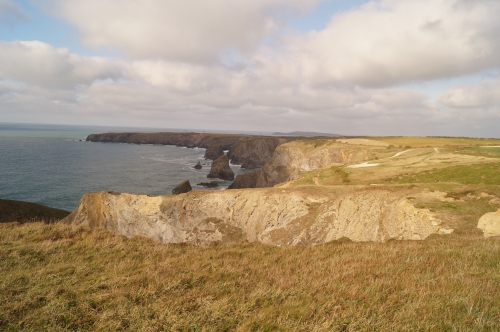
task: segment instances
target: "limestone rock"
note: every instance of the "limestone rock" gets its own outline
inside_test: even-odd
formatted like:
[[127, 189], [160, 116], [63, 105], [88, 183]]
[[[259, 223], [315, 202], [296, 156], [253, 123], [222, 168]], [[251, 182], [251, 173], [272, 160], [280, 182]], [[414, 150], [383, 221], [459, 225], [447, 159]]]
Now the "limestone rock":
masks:
[[366, 190], [334, 193], [327, 196], [313, 196], [309, 193], [295, 192], [284, 192], [273, 189], [254, 189], [252, 190], [194, 191], [189, 195], [151, 196], [102, 192], [85, 194], [76, 210], [62, 221], [70, 224], [104, 228], [128, 237], [139, 235], [146, 236], [163, 243], [175, 243], [184, 242], [205, 245], [215, 242], [238, 242], [243, 240], [279, 246], [312, 245], [324, 243], [345, 237], [355, 241], [370, 241], [383, 242], [390, 239], [405, 240], [422, 240], [432, 234], [440, 233], [439, 222], [429, 210], [416, 208], [406, 200], [405, 193], [397, 193], [381, 190]]
[[199, 160], [198, 163], [192, 168], [197, 169], [202, 169], [202, 166]]
[[224, 155], [224, 151], [223, 146], [219, 145], [212, 145], [207, 148], [207, 149], [204, 156], [205, 159], [215, 160], [223, 155]]
[[492, 212], [484, 214], [479, 220], [477, 228], [482, 230], [485, 238], [500, 236], [500, 208], [496, 212]]
[[178, 185], [172, 190], [172, 194], [176, 195], [189, 192], [192, 191], [192, 188], [188, 179]]
[[218, 158], [212, 163], [210, 173], [206, 176], [209, 178], [218, 178], [223, 180], [232, 181], [234, 180], [234, 173], [231, 169], [229, 165], [229, 160], [227, 156], [226, 155], [222, 155], [222, 156]]

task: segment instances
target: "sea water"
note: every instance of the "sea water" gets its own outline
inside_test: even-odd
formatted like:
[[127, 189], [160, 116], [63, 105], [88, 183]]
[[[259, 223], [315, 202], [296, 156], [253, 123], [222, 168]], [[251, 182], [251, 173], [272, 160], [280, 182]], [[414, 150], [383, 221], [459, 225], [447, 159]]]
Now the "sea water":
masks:
[[[111, 191], [155, 195], [171, 194], [172, 189], [184, 180], [190, 180], [193, 189], [208, 190], [203, 187], [197, 187], [196, 183], [213, 181], [207, 178], [211, 161], [203, 159], [205, 149], [192, 149], [161, 145], [144, 145], [113, 143], [97, 143], [85, 141], [86, 136], [92, 133], [99, 133], [113, 131], [160, 131], [148, 129], [65, 126], [5, 124], [0, 124], [0, 198], [28, 201], [71, 211], [75, 209], [82, 195], [87, 192], [104, 190]], [[225, 189], [232, 182], [216, 180], [220, 186], [211, 190]], [[246, 172], [238, 166], [230, 165], [236, 175]], [[192, 167], [199, 161], [204, 166], [198, 171]], [[161, 131], [176, 131], [171, 129]]]

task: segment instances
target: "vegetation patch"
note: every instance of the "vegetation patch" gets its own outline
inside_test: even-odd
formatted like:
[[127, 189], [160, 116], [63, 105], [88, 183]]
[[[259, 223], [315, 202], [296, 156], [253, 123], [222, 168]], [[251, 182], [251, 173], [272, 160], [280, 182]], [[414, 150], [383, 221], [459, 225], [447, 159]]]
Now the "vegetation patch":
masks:
[[399, 183], [423, 183], [450, 182], [462, 184], [475, 184], [496, 185], [500, 184], [500, 163], [482, 163], [484, 164], [462, 165], [452, 166], [444, 168], [424, 171], [419, 173], [399, 176], [385, 179], [384, 182]]
[[68, 225], [35, 223], [20, 225], [11, 223], [0, 226], [0, 331], [66, 330], [97, 331], [363, 331], [406, 331], [421, 330], [492, 331], [497, 329], [500, 316], [500, 241], [493, 239], [486, 240], [477, 234], [441, 236], [433, 236], [425, 241], [392, 241], [385, 243], [358, 243], [343, 241], [312, 247], [277, 248], [254, 243], [203, 247], [184, 245], [162, 245], [143, 238], [128, 239], [99, 229], [75, 228]]

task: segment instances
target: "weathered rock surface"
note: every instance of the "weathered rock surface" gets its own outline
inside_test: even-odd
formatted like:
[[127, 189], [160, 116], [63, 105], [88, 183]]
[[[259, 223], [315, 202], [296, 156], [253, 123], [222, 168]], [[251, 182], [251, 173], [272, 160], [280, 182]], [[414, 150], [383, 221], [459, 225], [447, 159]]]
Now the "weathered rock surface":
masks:
[[206, 176], [209, 178], [218, 178], [223, 180], [232, 181], [234, 180], [234, 173], [231, 169], [229, 165], [229, 161], [228, 156], [224, 155], [212, 162], [210, 173]]
[[172, 190], [172, 194], [176, 195], [189, 192], [192, 191], [192, 188], [188, 179], [178, 185]]
[[206, 133], [195, 133], [191, 132], [179, 133], [160, 132], [158, 133], [114, 133], [92, 134], [87, 137], [86, 141], [97, 142], [107, 142], [139, 144], [152, 144], [173, 145], [191, 148], [197, 147], [207, 149], [205, 155], [205, 159], [215, 160], [222, 155], [224, 150], [229, 150], [228, 154], [231, 161], [235, 164], [241, 164], [243, 168], [252, 168], [261, 167], [272, 155], [276, 146], [293, 140], [302, 139], [299, 137], [289, 137], [285, 138], [264, 136]]
[[491, 237], [500, 236], [500, 208], [496, 212], [492, 212], [484, 214], [479, 220], [477, 228], [481, 229], [483, 231], [484, 237], [488, 238]]
[[221, 156], [224, 155], [224, 151], [223, 146], [219, 145], [210, 145], [206, 150], [204, 157], [205, 159], [214, 160], [215, 160]]
[[210, 192], [206, 191], [194, 191], [186, 195], [152, 197], [145, 195], [120, 194], [107, 192], [89, 193], [83, 196], [77, 209], [63, 221], [70, 224], [104, 228], [128, 237], [139, 235], [146, 236], [164, 243], [177, 243], [184, 242], [203, 245], [207, 245], [213, 242], [238, 242], [243, 240], [280, 246], [311, 245], [323, 243], [346, 237], [354, 241], [373, 241], [382, 242], [391, 239], [406, 240], [422, 240], [434, 233], [440, 232], [439, 222], [429, 210], [416, 208], [405, 199], [405, 193], [394, 193], [382, 190], [365, 190], [354, 192], [343, 192], [327, 196], [314, 196], [296, 191], [284, 193], [275, 189], [253, 189]]
[[262, 167], [270, 157], [271, 158], [276, 148], [280, 145], [298, 139], [296, 138], [263, 137], [251, 137], [247, 138], [242, 138], [233, 144], [227, 154], [233, 164], [241, 165], [242, 168], [251, 169]]
[[250, 172], [242, 174], [237, 175], [234, 182], [230, 185], [229, 184], [228, 189], [254, 188], [256, 188], [258, 178], [260, 175], [261, 170], [255, 170]]
[[197, 169], [202, 169], [202, 166], [200, 162], [198, 160], [198, 163], [192, 168]]
[[345, 164], [363, 161], [368, 159], [366, 150], [361, 147], [347, 147], [337, 144], [333, 141], [325, 141], [325, 143], [314, 146], [317, 143], [305, 141], [298, 141], [281, 145], [277, 147], [273, 155], [260, 170], [238, 176], [236, 181], [230, 187], [230, 189], [247, 188], [256, 188], [271, 187], [279, 183], [285, 182], [297, 179], [302, 174], [313, 170], [331, 166], [339, 166]]

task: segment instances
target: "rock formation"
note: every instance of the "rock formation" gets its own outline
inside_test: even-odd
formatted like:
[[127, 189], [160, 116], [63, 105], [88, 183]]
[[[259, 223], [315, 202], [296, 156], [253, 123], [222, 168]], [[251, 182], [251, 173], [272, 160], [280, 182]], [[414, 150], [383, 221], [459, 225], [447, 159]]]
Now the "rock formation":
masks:
[[199, 160], [198, 163], [192, 168], [197, 169], [202, 169], [202, 166]]
[[195, 133], [191, 132], [179, 133], [159, 132], [161, 133], [114, 133], [92, 134], [87, 137], [86, 141], [97, 142], [106, 142], [140, 144], [153, 144], [172, 145], [193, 148], [197, 147], [207, 149], [205, 153], [205, 159], [214, 160], [224, 154], [223, 150], [228, 150], [229, 159], [235, 164], [241, 164], [243, 168], [253, 168], [262, 167], [271, 156], [278, 145], [291, 141], [301, 139], [300, 137], [277, 137], [208, 133]]
[[259, 176], [261, 171], [259, 170], [255, 170], [250, 172], [242, 174], [237, 175], [234, 182], [230, 185], [229, 184], [228, 189], [234, 189], [251, 188], [255, 188], [257, 184], [257, 180]]
[[422, 240], [432, 234], [441, 232], [440, 223], [429, 210], [416, 208], [405, 199], [407, 192], [397, 193], [381, 190], [342, 191], [326, 195], [313, 195], [296, 191], [285, 192], [275, 189], [251, 189], [253, 190], [207, 191], [194, 191], [188, 195], [162, 196], [152, 197], [145, 195], [122, 194], [103, 192], [85, 194], [76, 210], [62, 221], [70, 224], [104, 228], [128, 237], [139, 235], [146, 236], [163, 243], [178, 243], [182, 242], [205, 245], [215, 242], [238, 242], [244, 240], [251, 242], [258, 241], [266, 244], [280, 246], [311, 245], [323, 243], [346, 237], [354, 241], [370, 241], [383, 242], [390, 239], [405, 240]]
[[241, 165], [242, 168], [251, 169], [262, 167], [270, 157], [271, 158], [276, 148], [280, 145], [296, 139], [298, 138], [261, 137], [250, 137], [248, 138], [242, 138], [233, 144], [227, 154], [232, 163], [235, 164]]
[[188, 179], [178, 185], [172, 190], [172, 194], [176, 195], [189, 192], [192, 191], [192, 188]]
[[229, 165], [229, 161], [228, 156], [224, 155], [212, 162], [210, 173], [206, 176], [209, 178], [218, 178], [223, 180], [232, 181], [234, 180], [234, 173], [231, 169]]
[[219, 145], [210, 145], [206, 150], [204, 157], [206, 159], [215, 160], [221, 156], [224, 155], [224, 151], [223, 146]]
[[237, 177], [236, 181], [230, 186], [230, 189], [247, 188], [256, 188], [271, 187], [279, 183], [290, 181], [298, 178], [302, 173], [325, 167], [334, 166], [338, 166], [349, 163], [364, 161], [368, 159], [366, 151], [361, 147], [346, 147], [333, 141], [327, 141], [323, 144], [319, 144], [312, 141], [298, 141], [281, 145], [277, 147], [273, 155], [261, 169]]
[[485, 238], [500, 236], [500, 208], [496, 212], [492, 212], [484, 214], [479, 220], [477, 228], [482, 230]]

